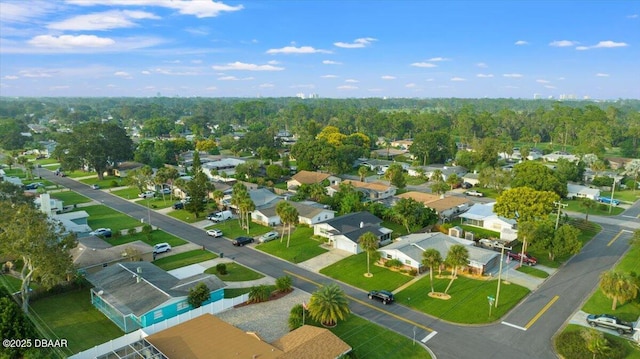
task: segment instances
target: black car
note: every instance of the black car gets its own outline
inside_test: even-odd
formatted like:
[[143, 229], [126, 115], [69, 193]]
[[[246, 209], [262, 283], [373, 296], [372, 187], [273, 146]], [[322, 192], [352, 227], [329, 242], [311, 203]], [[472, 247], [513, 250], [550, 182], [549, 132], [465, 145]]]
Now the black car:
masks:
[[467, 182], [463, 182], [461, 186], [464, 189], [469, 189], [473, 187], [473, 185], [472, 184]]
[[184, 203], [180, 202], [177, 202], [173, 204], [173, 208], [177, 210], [178, 209], [184, 209]]
[[394, 297], [393, 293], [390, 292], [385, 290], [371, 290], [368, 295], [369, 299], [377, 299], [383, 302], [385, 305], [393, 302], [394, 301]]
[[242, 236], [237, 238], [231, 243], [235, 246], [243, 246], [254, 242], [254, 239], [250, 237], [246, 237]]

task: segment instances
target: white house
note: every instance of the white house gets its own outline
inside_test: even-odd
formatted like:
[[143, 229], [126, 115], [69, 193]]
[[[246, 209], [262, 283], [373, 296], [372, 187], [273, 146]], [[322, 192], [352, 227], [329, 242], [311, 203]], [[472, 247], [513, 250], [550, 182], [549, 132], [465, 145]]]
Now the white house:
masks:
[[[325, 209], [322, 205], [318, 204], [315, 205], [301, 202], [289, 202], [298, 212], [298, 223], [305, 224], [311, 226], [320, 222], [334, 218], [336, 212], [329, 209]], [[258, 209], [252, 212], [251, 215], [252, 221], [258, 223], [269, 226], [281, 225], [281, 220], [276, 211], [277, 203], [276, 205], [268, 208]]]
[[361, 212], [351, 213], [321, 222], [314, 225], [314, 235], [322, 236], [329, 239], [329, 243], [335, 248], [347, 251], [354, 254], [359, 254], [362, 250], [358, 244], [358, 240], [364, 233], [371, 232], [379, 239], [380, 246], [390, 243], [392, 230], [381, 226], [382, 220], [381, 220], [369, 212], [363, 211]]
[[500, 239], [509, 241], [517, 239], [516, 221], [513, 219], [509, 219], [496, 215], [493, 210], [496, 202], [488, 203], [487, 204], [477, 203], [470, 207], [468, 211], [458, 216], [462, 219], [464, 224], [495, 231], [500, 233]]
[[542, 156], [543, 160], [549, 162], [556, 162], [560, 159], [563, 158], [569, 161], [570, 162], [576, 162], [580, 159], [577, 156], [569, 154], [570, 153], [560, 151], [556, 151], [552, 153]]
[[418, 270], [420, 272], [427, 270], [422, 264], [422, 253], [427, 249], [432, 248], [438, 250], [444, 259], [452, 245], [464, 245], [467, 249], [469, 253], [469, 258], [468, 269], [475, 274], [484, 274], [492, 270], [499, 264], [500, 254], [496, 252], [475, 246], [473, 241], [466, 240], [461, 238], [452, 237], [439, 232], [432, 233], [418, 233], [400, 237], [393, 243], [378, 250], [380, 252], [382, 261], [386, 261], [395, 259], [400, 261], [405, 267]]
[[34, 203], [40, 210], [42, 212], [48, 215], [48, 216], [52, 216], [63, 211], [64, 207], [63, 201], [50, 197], [49, 193], [43, 193], [34, 199]]
[[407, 172], [409, 176], [418, 177], [422, 174], [427, 177], [431, 178], [433, 174], [436, 170], [440, 170], [442, 174], [443, 181], [446, 181], [448, 177], [455, 173], [458, 178], [461, 178], [468, 173], [467, 169], [461, 166], [449, 166], [441, 164], [432, 164], [425, 166], [421, 166], [409, 168]]
[[[209, 179], [216, 179], [227, 178], [235, 173], [235, 169], [238, 165], [246, 163], [246, 161], [240, 159], [232, 158], [222, 158], [222, 159], [215, 161], [204, 163], [202, 165], [202, 169]], [[220, 175], [224, 172], [224, 176]], [[216, 171], [219, 174], [215, 174]]]
[[568, 183], [567, 185], [568, 191], [567, 198], [571, 199], [578, 198], [586, 198], [594, 200], [598, 199], [600, 195], [600, 190], [596, 188], [591, 188], [581, 185]]
[[[384, 199], [389, 198], [395, 195], [397, 189], [395, 186], [391, 186], [379, 183], [368, 182], [364, 182], [352, 180], [345, 180], [341, 182], [345, 184], [351, 185], [358, 191], [362, 192], [368, 200], [372, 201], [376, 201]], [[337, 192], [340, 190], [340, 185], [335, 185], [328, 188], [327, 191], [329, 196], [333, 196]]]

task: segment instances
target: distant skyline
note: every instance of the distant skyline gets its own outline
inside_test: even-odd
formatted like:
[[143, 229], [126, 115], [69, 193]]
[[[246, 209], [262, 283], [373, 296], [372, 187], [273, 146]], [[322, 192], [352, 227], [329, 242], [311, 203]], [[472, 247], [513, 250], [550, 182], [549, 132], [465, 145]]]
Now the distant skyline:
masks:
[[563, 96], [596, 99], [640, 98], [640, 1], [336, 1], [299, 1], [121, 0], [0, 1], [0, 96], [150, 97], [159, 95], [189, 97], [289, 97], [314, 94], [322, 98], [403, 97], [430, 98], [449, 97], [470, 98], [559, 98]]

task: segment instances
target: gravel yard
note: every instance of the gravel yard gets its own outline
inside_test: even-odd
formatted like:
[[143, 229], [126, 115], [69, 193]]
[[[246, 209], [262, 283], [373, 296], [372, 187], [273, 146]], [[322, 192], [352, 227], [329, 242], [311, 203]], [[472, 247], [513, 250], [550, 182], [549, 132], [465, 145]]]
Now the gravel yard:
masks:
[[308, 303], [311, 294], [294, 288], [294, 291], [279, 299], [232, 309], [216, 314], [219, 318], [241, 329], [246, 332], [250, 331], [255, 332], [265, 341], [270, 343], [278, 339], [289, 332], [288, 323], [289, 314], [292, 307], [297, 304]]

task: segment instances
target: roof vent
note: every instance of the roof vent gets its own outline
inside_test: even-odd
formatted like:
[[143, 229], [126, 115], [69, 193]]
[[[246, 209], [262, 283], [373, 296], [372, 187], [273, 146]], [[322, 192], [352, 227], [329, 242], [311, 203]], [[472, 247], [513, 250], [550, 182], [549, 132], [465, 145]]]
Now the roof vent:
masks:
[[360, 228], [363, 228], [364, 226], [364, 222], [361, 221], [360, 224]]

